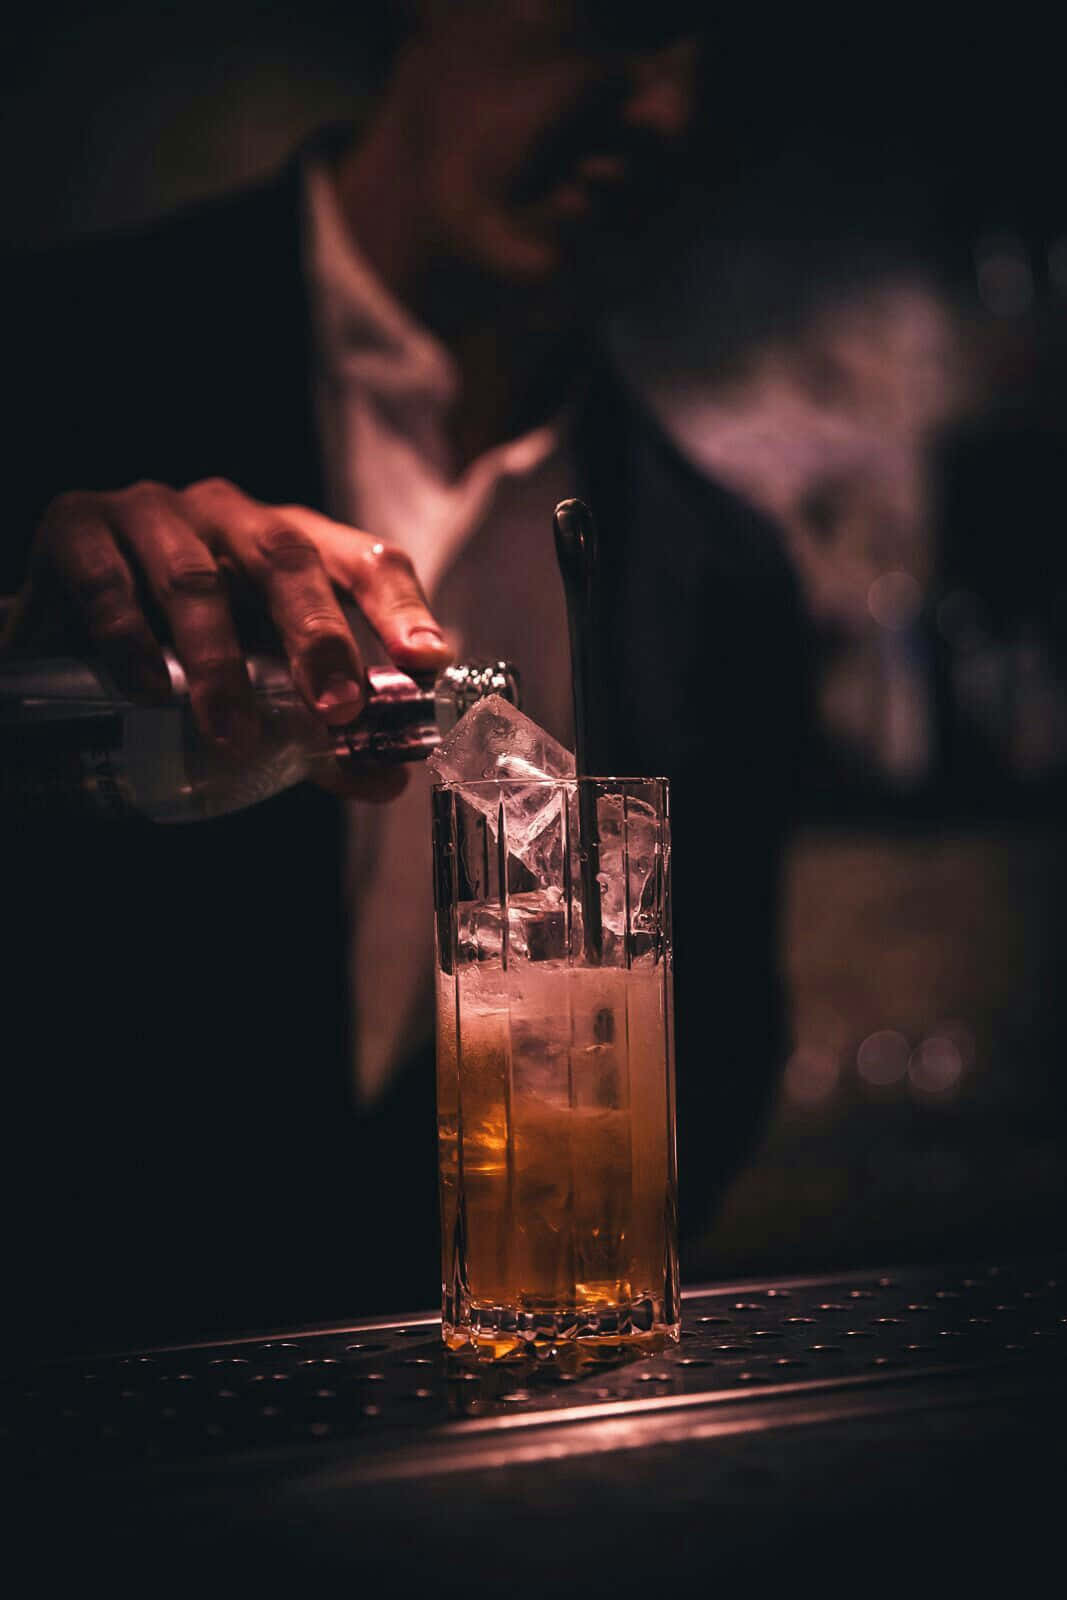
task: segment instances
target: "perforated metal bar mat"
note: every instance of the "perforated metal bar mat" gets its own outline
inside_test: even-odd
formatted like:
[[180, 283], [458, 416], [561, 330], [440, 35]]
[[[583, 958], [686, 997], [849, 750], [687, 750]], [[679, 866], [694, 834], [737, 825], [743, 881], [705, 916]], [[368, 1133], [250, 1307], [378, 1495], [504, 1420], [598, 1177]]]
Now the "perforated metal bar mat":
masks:
[[1016, 1374], [1012, 1382], [1062, 1370], [1067, 1351], [1067, 1260], [1008, 1267], [919, 1268], [798, 1281], [755, 1282], [690, 1291], [683, 1298], [682, 1343], [664, 1354], [621, 1364], [587, 1364], [574, 1371], [516, 1363], [479, 1367], [443, 1352], [438, 1319], [429, 1316], [262, 1337], [32, 1367], [4, 1375], [0, 1444], [20, 1466], [189, 1467], [266, 1463], [295, 1454], [362, 1462], [371, 1474], [405, 1455], [448, 1452], [477, 1466], [488, 1449], [521, 1437], [526, 1451], [541, 1434], [600, 1421], [674, 1416], [684, 1426], [717, 1408], [736, 1417], [738, 1405], [769, 1413], [791, 1397], [851, 1397], [879, 1386], [902, 1399], [908, 1385], [996, 1371]]

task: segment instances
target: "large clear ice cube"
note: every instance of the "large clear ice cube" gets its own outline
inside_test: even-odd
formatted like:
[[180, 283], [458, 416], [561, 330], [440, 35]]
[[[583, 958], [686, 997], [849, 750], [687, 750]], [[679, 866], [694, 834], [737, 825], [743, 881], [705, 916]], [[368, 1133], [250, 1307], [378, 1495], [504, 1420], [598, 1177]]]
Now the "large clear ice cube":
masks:
[[539, 883], [553, 882], [554, 863], [548, 858], [559, 851], [560, 811], [559, 791], [545, 788], [545, 780], [573, 777], [575, 770], [574, 756], [529, 718], [499, 696], [489, 696], [475, 703], [438, 747], [428, 763], [437, 781], [454, 783], [463, 788], [465, 799], [487, 817], [493, 836], [497, 831], [499, 797], [467, 786], [487, 780], [510, 780], [513, 785], [503, 797], [507, 849], [527, 866]]
[[[585, 887], [576, 861], [580, 840], [576, 784], [572, 782], [547, 788], [544, 780], [574, 779], [575, 757], [524, 714], [498, 696], [490, 696], [474, 704], [428, 760], [437, 780], [457, 784], [466, 803], [486, 816], [490, 838], [496, 840], [502, 800], [507, 852], [529, 875], [522, 887], [541, 890], [530, 899], [541, 915], [550, 905], [541, 896], [547, 890], [556, 896], [564, 877], [563, 850], [571, 852], [575, 917], [580, 925]], [[612, 941], [651, 930], [655, 922], [656, 870], [661, 848], [660, 820], [654, 808], [636, 797], [617, 792], [596, 795], [601, 927]], [[509, 935], [515, 949], [538, 960], [546, 956], [528, 939], [522, 895], [511, 894], [514, 910]], [[480, 960], [501, 944], [496, 912], [488, 912], [483, 926], [472, 929], [470, 943], [478, 947]], [[511, 786], [503, 795], [476, 787], [485, 780], [511, 780]], [[480, 881], [478, 863], [468, 864], [472, 882]], [[513, 891], [521, 886], [514, 873], [509, 873]]]

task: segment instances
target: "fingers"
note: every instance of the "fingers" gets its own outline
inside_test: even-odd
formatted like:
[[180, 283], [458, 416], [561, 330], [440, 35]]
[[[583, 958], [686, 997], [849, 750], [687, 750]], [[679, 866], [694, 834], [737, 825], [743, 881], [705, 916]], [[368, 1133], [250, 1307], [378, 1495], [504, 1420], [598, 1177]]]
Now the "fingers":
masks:
[[440, 626], [430, 610], [409, 556], [402, 550], [303, 507], [279, 508], [288, 520], [314, 540], [330, 578], [354, 598], [397, 666], [410, 673], [440, 672], [453, 655]]
[[249, 750], [256, 740], [257, 718], [253, 694], [229, 605], [222, 573], [202, 538], [184, 514], [180, 495], [161, 485], [140, 484], [105, 498], [111, 521], [125, 550], [131, 554], [146, 586], [165, 617], [174, 648], [184, 670], [194, 717], [204, 734], [216, 744], [240, 753]]
[[363, 663], [314, 539], [294, 522], [286, 510], [257, 503], [228, 483], [212, 480], [188, 489], [183, 498], [198, 520], [203, 536], [247, 574], [263, 596], [286, 651], [294, 682], [308, 703], [329, 723], [344, 723], [357, 717], [365, 701]]
[[[301, 506], [272, 507], [256, 501], [225, 480], [210, 478], [180, 491], [147, 481], [110, 494], [82, 493], [62, 496], [51, 505], [35, 542], [33, 577], [5, 631], [5, 640], [19, 633], [44, 592], [60, 592], [79, 617], [90, 642], [128, 692], [166, 699], [170, 677], [142, 602], [150, 596], [164, 622], [186, 675], [194, 714], [202, 731], [217, 744], [242, 750], [254, 742], [257, 718], [225, 578], [240, 574], [259, 595], [281, 639], [296, 686], [310, 706], [329, 723], [344, 723], [358, 716], [366, 699], [363, 663], [335, 591], [340, 589], [356, 601], [400, 669], [417, 674], [439, 672], [451, 658], [451, 650], [427, 603], [409, 557], [403, 551]], [[397, 792], [401, 780], [392, 773], [365, 786], [384, 795]]]
[[260, 584], [289, 659], [293, 680], [302, 694], [328, 722], [343, 723], [357, 717], [365, 701], [362, 663], [354, 640], [314, 544], [290, 525], [271, 523], [258, 530], [244, 564]]
[[351, 592], [396, 664], [409, 672], [440, 671], [451, 657], [451, 651], [438, 624], [430, 612], [409, 555], [396, 547], [375, 540], [352, 561], [349, 580]]
[[[47, 510], [35, 545], [34, 566], [46, 588], [57, 589], [80, 623], [94, 652], [100, 656], [122, 689], [136, 698], [167, 700], [171, 685], [161, 649], [139, 604], [134, 573], [122, 552], [99, 495], [69, 494], [54, 500]], [[12, 630], [25, 624], [34, 604], [35, 585], [27, 593], [20, 613], [12, 620]]]

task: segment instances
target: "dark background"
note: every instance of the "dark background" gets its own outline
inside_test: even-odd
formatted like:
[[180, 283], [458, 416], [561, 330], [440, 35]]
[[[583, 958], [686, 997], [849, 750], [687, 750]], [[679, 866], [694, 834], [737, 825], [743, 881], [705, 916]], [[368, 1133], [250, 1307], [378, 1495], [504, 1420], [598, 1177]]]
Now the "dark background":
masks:
[[[1059, 67], [1041, 20], [1023, 7], [946, 23], [928, 8], [817, 8], [816, 14], [767, 21], [695, 6], [711, 37], [699, 147], [701, 164], [720, 204], [729, 199], [771, 238], [847, 229], [890, 233], [910, 207], [909, 233], [921, 218], [963, 271], [975, 233], [999, 227], [1022, 228], [1035, 241], [1054, 236], [1063, 225]], [[270, 171], [299, 138], [323, 121], [346, 116], [354, 100], [374, 89], [402, 26], [403, 7], [379, 0], [344, 6], [320, 0], [295, 8], [260, 0], [197, 0], [171, 5], [120, 4], [90, 9], [62, 0], [9, 21], [0, 71], [5, 136], [1, 148], [5, 241], [40, 243], [141, 220]], [[827, 173], [822, 195], [797, 191], [772, 214], [762, 211], [754, 176], [785, 154], [803, 154]]]

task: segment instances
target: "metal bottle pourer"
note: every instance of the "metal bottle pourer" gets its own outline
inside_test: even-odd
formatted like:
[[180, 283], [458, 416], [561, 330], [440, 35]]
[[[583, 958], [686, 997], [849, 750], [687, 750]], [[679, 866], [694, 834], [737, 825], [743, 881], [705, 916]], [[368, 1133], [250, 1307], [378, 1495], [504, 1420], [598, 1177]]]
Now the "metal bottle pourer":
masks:
[[597, 717], [594, 700], [598, 661], [602, 651], [597, 605], [598, 589], [598, 543], [595, 523], [589, 508], [580, 499], [567, 499], [557, 504], [553, 520], [557, 559], [565, 591], [571, 657], [579, 820], [579, 854], [583, 907], [584, 953], [589, 964], [601, 964], [603, 943], [599, 873], [599, 839], [595, 793], [591, 785], [583, 781], [595, 772]]
[[500, 661], [453, 663], [436, 676], [427, 674], [417, 679], [397, 670], [381, 667], [370, 668], [367, 675], [372, 692], [357, 721], [331, 730], [335, 754], [342, 762], [361, 758], [390, 763], [414, 761], [427, 756], [465, 713], [481, 698], [496, 694], [518, 707], [520, 700], [518, 672], [509, 662]]

